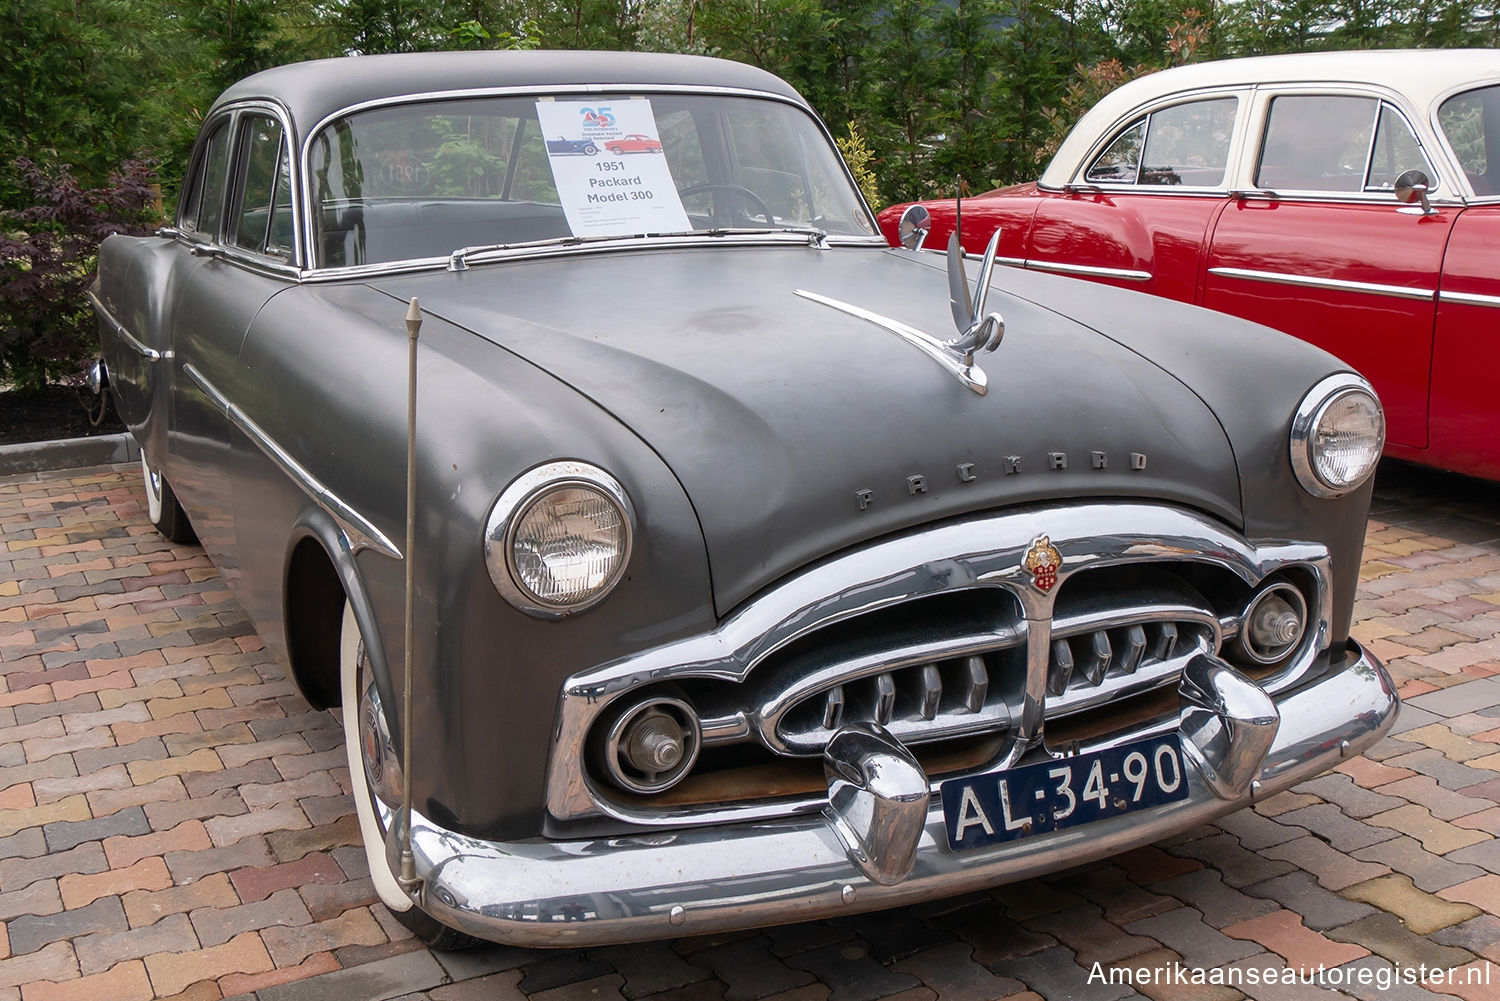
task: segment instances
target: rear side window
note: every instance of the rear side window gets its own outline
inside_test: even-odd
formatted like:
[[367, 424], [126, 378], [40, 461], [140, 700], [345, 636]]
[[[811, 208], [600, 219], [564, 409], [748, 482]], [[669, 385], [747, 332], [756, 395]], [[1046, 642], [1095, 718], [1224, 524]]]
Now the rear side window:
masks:
[[1178, 185], [1197, 187], [1218, 187], [1224, 182], [1238, 101], [1234, 96], [1185, 103], [1155, 111], [1128, 125], [1090, 167], [1084, 179], [1092, 183], [1131, 184], [1145, 186]]
[[1431, 180], [1431, 188], [1436, 190], [1438, 179], [1407, 122], [1392, 105], [1372, 97], [1329, 95], [1290, 95], [1272, 99], [1255, 184], [1265, 189], [1338, 193], [1390, 191], [1400, 173], [1413, 168], [1423, 170]]
[[233, 244], [247, 250], [276, 257], [288, 257], [292, 242], [292, 218], [289, 200], [289, 173], [286, 147], [280, 123], [269, 116], [249, 115], [242, 120], [237, 158], [242, 165], [240, 197], [233, 229]]
[[207, 140], [193, 177], [191, 191], [180, 213], [180, 227], [211, 240], [217, 238], [227, 181], [229, 129], [227, 120], [216, 127]]

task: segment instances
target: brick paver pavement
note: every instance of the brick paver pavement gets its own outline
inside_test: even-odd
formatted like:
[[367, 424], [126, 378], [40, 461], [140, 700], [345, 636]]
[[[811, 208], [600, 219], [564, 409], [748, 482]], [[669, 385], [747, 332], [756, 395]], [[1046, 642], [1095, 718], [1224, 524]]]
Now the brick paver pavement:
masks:
[[[1364, 757], [1238, 814], [1100, 864], [982, 894], [841, 920], [622, 948], [543, 952], [494, 946], [451, 956], [421, 950], [376, 902], [359, 848], [337, 726], [328, 714], [311, 712], [267, 653], [199, 548], [168, 545], [146, 523], [136, 469], [124, 466], [0, 478], [0, 1001], [183, 999], [463, 1001], [469, 999], [717, 1001], [842, 1001], [1022, 998], [1074, 999], [1399, 998], [1426, 996], [1419, 987], [1381, 982], [1407, 966], [1459, 970], [1463, 983], [1439, 985], [1443, 997], [1500, 998], [1500, 501], [1500, 488], [1400, 467], [1383, 468], [1370, 525], [1355, 634], [1388, 663], [1408, 702], [1395, 733]], [[1127, 985], [1108, 970], [1177, 970], [1242, 974], [1237, 987], [1161, 982]], [[1250, 981], [1323, 966], [1338, 989]]]

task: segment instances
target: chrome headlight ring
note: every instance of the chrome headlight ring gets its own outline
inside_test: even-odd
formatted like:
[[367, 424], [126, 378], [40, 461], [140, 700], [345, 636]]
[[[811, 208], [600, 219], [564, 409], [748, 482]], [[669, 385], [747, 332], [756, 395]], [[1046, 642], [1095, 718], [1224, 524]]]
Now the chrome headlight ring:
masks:
[[[635, 527], [634, 507], [621, 484], [605, 470], [580, 460], [564, 460], [539, 465], [516, 478], [499, 496], [490, 511], [485, 527], [484, 554], [487, 569], [499, 593], [517, 609], [539, 618], [559, 618], [581, 612], [602, 601], [621, 580], [631, 557]], [[549, 590], [536, 585], [549, 581], [565, 586]], [[571, 586], [559, 578], [558, 570], [574, 579]]]
[[1368, 381], [1353, 373], [1341, 373], [1322, 380], [1304, 396], [1293, 418], [1290, 434], [1290, 460], [1298, 481], [1309, 493], [1321, 498], [1337, 498], [1357, 488], [1373, 473], [1382, 451], [1385, 439], [1384, 411]]

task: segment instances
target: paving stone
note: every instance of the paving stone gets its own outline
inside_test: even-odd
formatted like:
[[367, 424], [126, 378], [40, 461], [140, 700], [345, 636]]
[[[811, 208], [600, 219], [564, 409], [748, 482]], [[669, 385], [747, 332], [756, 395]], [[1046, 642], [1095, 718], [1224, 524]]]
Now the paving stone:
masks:
[[1106, 982], [1127, 984], [1139, 993], [1156, 1001], [1240, 1001], [1244, 995], [1229, 987], [1191, 983], [1191, 972], [1183, 964], [1180, 956], [1168, 949], [1160, 949], [1150, 953], [1117, 962], [1101, 970], [1096, 968], [1089, 971], [1089, 979], [1108, 978]]
[[[319, 921], [334, 917], [353, 907], [376, 905], [379, 901], [372, 880], [367, 877], [328, 884], [317, 883], [301, 886], [297, 890], [313, 919]], [[381, 910], [377, 908], [375, 913], [378, 920], [381, 915]]]
[[1024, 983], [1043, 998], [1077, 1001], [1119, 1001], [1140, 996], [1129, 986], [1109, 983], [1091, 975], [1090, 969], [1078, 963], [1072, 950], [1059, 946], [1033, 955], [1009, 960], [998, 972], [1003, 976], [1012, 977]]
[[523, 977], [519, 985], [521, 992], [529, 997], [540, 992], [586, 981], [613, 974], [613, 969], [608, 963], [591, 958], [583, 951], [542, 953], [542, 957], [522, 967]]
[[80, 772], [90, 772], [118, 764], [129, 764], [133, 762], [161, 760], [169, 756], [161, 737], [150, 737], [122, 746], [106, 746], [95, 749], [80, 750], [73, 755], [77, 767]]
[[428, 995], [432, 1001], [523, 1001], [524, 997], [517, 987], [520, 977], [519, 971], [507, 971], [488, 975], [432, 989]]
[[197, 949], [199, 944], [186, 915], [171, 915], [153, 925], [142, 928], [98, 933], [83, 936], [73, 940], [81, 970], [86, 975], [102, 972], [117, 962], [127, 959], [143, 959], [163, 953], [190, 952]]
[[157, 954], [147, 958], [146, 963], [154, 987], [161, 994], [178, 993], [191, 985], [205, 979], [216, 979], [227, 974], [263, 972], [272, 968], [272, 963], [256, 933], [247, 933], [223, 945], [184, 953]]
[[[1152, 950], [1164, 943], [1143, 933], [1123, 934], [1120, 928], [1104, 920], [1100, 908], [1090, 904], [1083, 904], [1061, 911], [1032, 918], [1022, 923], [1026, 928], [1053, 936], [1072, 951], [1081, 965], [1092, 966], [1096, 963], [1107, 963]], [[1004, 969], [991, 967], [996, 972], [1004, 974]]]
[[992, 898], [982, 897], [966, 906], [928, 919], [931, 926], [957, 935], [972, 947], [974, 961], [992, 970], [997, 964], [1016, 957], [1033, 954], [1058, 944], [1052, 935], [1032, 931], [1011, 920], [1003, 906]]
[[[248, 994], [295, 981], [334, 972], [343, 968], [337, 959], [330, 953], [316, 953], [296, 966], [280, 967], [260, 973], [232, 973], [226, 975], [216, 982], [201, 982], [225, 995]], [[417, 995], [405, 995], [412, 998]]]
[[261, 900], [279, 890], [315, 883], [329, 884], [342, 882], [346, 876], [332, 857], [319, 851], [295, 861], [260, 867], [247, 867], [236, 869], [230, 876], [241, 899], [246, 903]]
[[66, 851], [84, 842], [99, 841], [112, 836], [126, 836], [147, 834], [151, 828], [141, 807], [133, 807], [103, 818], [80, 821], [69, 821], [47, 824], [42, 828], [50, 852]]
[[157, 891], [137, 890], [125, 894], [121, 899], [131, 928], [147, 926], [170, 914], [185, 913], [202, 908], [231, 907], [240, 902], [227, 876], [221, 872], [178, 886], [171, 886]]
[[1348, 816], [1334, 804], [1325, 803], [1300, 809], [1286, 815], [1281, 819], [1301, 825], [1338, 851], [1347, 853], [1392, 839], [1398, 834], [1389, 828], [1376, 826]]
[[1155, 888], [1171, 895], [1199, 911], [1206, 923], [1216, 929], [1276, 911], [1279, 906], [1270, 900], [1250, 896], [1226, 885], [1218, 873], [1207, 868], [1160, 881]]
[[293, 862], [302, 858], [311, 852], [323, 852], [337, 847], [362, 844], [357, 817], [352, 814], [334, 823], [302, 830], [269, 832], [266, 839], [268, 846], [278, 862]]
[[692, 963], [712, 969], [717, 978], [726, 984], [725, 1001], [753, 1001], [815, 982], [814, 976], [806, 970], [791, 969], [770, 953], [770, 939], [757, 935], [690, 953], [688, 957]]
[[248, 809], [234, 790], [227, 790], [205, 797], [184, 797], [175, 801], [152, 802], [144, 805], [145, 814], [155, 830], [165, 830], [170, 829], [187, 820], [200, 820], [216, 816], [233, 816], [245, 813]]
[[190, 915], [193, 927], [201, 943], [206, 946], [219, 945], [246, 931], [256, 931], [279, 926], [290, 927], [310, 925], [314, 920], [295, 889], [284, 889], [260, 901], [225, 907], [207, 907], [193, 910]]
[[1315, 931], [1305, 927], [1299, 915], [1287, 909], [1279, 909], [1272, 913], [1224, 928], [1225, 935], [1258, 944], [1281, 956], [1293, 968], [1308, 970], [1342, 965], [1370, 954], [1369, 950], [1357, 945], [1334, 942]]
[[1125, 925], [1123, 930], [1139, 936], [1149, 936], [1176, 952], [1187, 965], [1207, 968], [1219, 966], [1261, 951], [1256, 945], [1233, 939], [1204, 923], [1201, 913], [1193, 908], [1184, 907], [1167, 913]]
[[0, 890], [7, 893], [25, 888], [38, 880], [53, 879], [71, 873], [97, 873], [109, 868], [104, 851], [98, 843], [90, 842], [79, 846], [69, 851], [51, 854], [35, 859], [10, 859], [0, 862]]
[[260, 989], [256, 993], [257, 1001], [335, 1001], [340, 998], [355, 1001], [385, 1001], [417, 991], [423, 991], [443, 983], [445, 976], [443, 969], [429, 952], [413, 952], [367, 964], [289, 983]]
[[1424, 807], [1413, 804], [1372, 817], [1371, 823], [1387, 827], [1416, 838], [1427, 851], [1442, 855], [1491, 839], [1489, 834], [1463, 829], [1436, 818]]
[[811, 971], [822, 982], [833, 988], [829, 1001], [875, 1001], [921, 985], [914, 977], [888, 969], [873, 959], [862, 945], [852, 943], [830, 946], [799, 953], [785, 959], [787, 967]]
[[[358, 908], [326, 921], [292, 927], [277, 925], [260, 930], [260, 937], [277, 965], [293, 965], [302, 961], [314, 952], [331, 951], [349, 945], [371, 946], [384, 944], [388, 939], [367, 908]], [[297, 901], [295, 905], [286, 905], [302, 913], [306, 913], [293, 891], [284, 891]]]
[[652, 942], [634, 945], [610, 947], [590, 951], [590, 957], [609, 964], [624, 978], [621, 992], [626, 998], [635, 999], [659, 994], [710, 979], [713, 975], [707, 968], [689, 963], [665, 943]]
[[463, 981], [505, 971], [516, 971], [515, 982], [519, 983], [520, 977], [519, 968], [540, 958], [538, 951], [511, 946], [489, 943], [482, 943], [476, 947], [458, 952], [437, 952], [433, 954], [453, 981]]
[[46, 842], [40, 827], [25, 829], [15, 834], [0, 839], [0, 861], [16, 858], [34, 858], [47, 853]]
[[1227, 885], [1237, 888], [1262, 881], [1288, 872], [1295, 868], [1290, 862], [1245, 850], [1231, 834], [1220, 834], [1169, 848], [1172, 853], [1198, 859], [1206, 866], [1216, 870]]
[[1407, 805], [1407, 801], [1360, 787], [1347, 775], [1333, 772], [1302, 783], [1295, 787], [1296, 791], [1312, 794], [1339, 807], [1345, 815], [1358, 819], [1363, 819]]
[[1252, 810], [1240, 810], [1218, 819], [1216, 825], [1237, 838], [1243, 848], [1254, 851], [1293, 840], [1309, 833], [1300, 827], [1296, 812], [1281, 815], [1273, 819], [1262, 815]]
[[1298, 871], [1245, 887], [1245, 894], [1266, 898], [1300, 914], [1306, 927], [1319, 931], [1349, 923], [1374, 912], [1374, 908], [1324, 889], [1309, 872]]
[[1482, 875], [1485, 870], [1478, 865], [1466, 864], [1448, 856], [1438, 855], [1428, 851], [1415, 839], [1403, 836], [1353, 853], [1356, 859], [1384, 864], [1393, 870], [1409, 876], [1417, 887], [1428, 892], [1435, 892]]
[[23, 956], [41, 949], [50, 943], [98, 932], [123, 931], [128, 927], [120, 900], [116, 897], [106, 897], [80, 908], [44, 915], [24, 914], [10, 921], [7, 926], [11, 956]]
[[846, 942], [855, 937], [856, 933], [848, 923], [825, 921], [792, 923], [763, 929], [762, 933], [772, 940], [771, 954], [783, 957], [836, 943]]
[[1055, 888], [1079, 895], [1102, 909], [1105, 920], [1119, 924], [1171, 910], [1179, 906], [1179, 902], [1156, 887], [1150, 891], [1142, 889], [1128, 879], [1124, 869], [1114, 865], [1104, 865], [1066, 874], [1049, 880]]
[[1113, 857], [1113, 861], [1125, 869], [1128, 877], [1139, 885], [1150, 886], [1157, 881], [1201, 869], [1203, 864], [1198, 860], [1170, 855], [1156, 846], [1152, 845], [1135, 849]]
[[1492, 915], [1500, 915], [1500, 876], [1493, 874], [1487, 874], [1469, 881], [1444, 889], [1438, 894], [1442, 899], [1474, 905]]
[[151, 1001], [155, 996], [143, 963], [139, 960], [130, 960], [116, 965], [105, 972], [59, 983], [43, 981], [25, 985], [24, 994], [25, 1001], [96, 1001], [101, 998], [110, 1001]]
[[6, 893], [0, 893], [0, 923], [8, 922], [22, 915], [34, 915], [38, 916], [55, 914], [63, 910], [58, 883], [54, 878], [36, 881], [24, 889]]
[[1406, 929], [1395, 915], [1381, 911], [1346, 925], [1327, 930], [1324, 934], [1329, 938], [1362, 946], [1398, 965], [1415, 967], [1424, 965], [1446, 969], [1463, 964], [1474, 958], [1465, 950], [1442, 945]]
[[[70, 943], [57, 940], [34, 953], [9, 959], [0, 964], [0, 989], [16, 987], [23, 984], [45, 981], [63, 981], [78, 977], [78, 964]], [[11, 994], [11, 999], [18, 999], [21, 995], [17, 991]]]
[[1437, 943], [1463, 949], [1491, 960], [1500, 961], [1500, 919], [1492, 914], [1482, 914], [1467, 921], [1441, 929], [1433, 933], [1430, 938]]
[[1434, 778], [1443, 787], [1452, 790], [1461, 790], [1494, 779], [1494, 772], [1451, 760], [1435, 749], [1420, 748], [1407, 753], [1387, 759], [1386, 763], [1396, 767], [1403, 767]]
[[1440, 785], [1430, 776], [1421, 775], [1391, 783], [1383, 787], [1384, 791], [1401, 796], [1418, 805], [1425, 807], [1436, 817], [1442, 820], [1450, 821], [1486, 810], [1493, 805], [1488, 799], [1471, 797], [1463, 793], [1447, 789]]
[[918, 920], [903, 908], [863, 913], [832, 922], [850, 929], [867, 944], [870, 955], [879, 963], [888, 965], [927, 949], [953, 942], [953, 937]]
[[1427, 935], [1441, 928], [1465, 921], [1479, 914], [1480, 910], [1470, 904], [1451, 901], [1424, 891], [1414, 885], [1410, 877], [1394, 873], [1343, 889], [1343, 894], [1351, 899], [1367, 903], [1399, 916], [1406, 927], [1420, 935]]
[[995, 975], [974, 960], [971, 947], [963, 943], [954, 942], [917, 953], [893, 965], [892, 969], [897, 973], [914, 977], [922, 984], [936, 991], [940, 999], [992, 999], [1005, 998], [1024, 990], [1024, 985], [1019, 981]]
[[993, 889], [990, 895], [1004, 906], [1006, 914], [1014, 921], [1023, 922], [1033, 917], [1057, 912], [1081, 903], [1083, 899], [1074, 894], [1058, 890], [1039, 880], [1032, 879], [1003, 885]]
[[163, 857], [178, 884], [218, 872], [230, 872], [248, 866], [260, 866], [269, 864], [272, 858], [261, 839], [246, 839], [234, 844], [193, 851], [177, 851], [169, 853]]

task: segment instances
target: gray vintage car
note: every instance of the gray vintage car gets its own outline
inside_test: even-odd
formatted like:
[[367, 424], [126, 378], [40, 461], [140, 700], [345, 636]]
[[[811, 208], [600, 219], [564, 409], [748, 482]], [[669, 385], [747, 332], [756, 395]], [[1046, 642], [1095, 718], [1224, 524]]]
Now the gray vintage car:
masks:
[[[730, 929], [886, 907], [1020, 879], [1158, 839], [1269, 795], [1361, 751], [1388, 728], [1398, 705], [1387, 673], [1348, 636], [1382, 411], [1364, 380], [1328, 354], [1255, 325], [1143, 295], [966, 258], [887, 247], [825, 128], [785, 82], [742, 64], [667, 55], [532, 52], [378, 56], [283, 66], [234, 85], [207, 112], [174, 225], [153, 237], [106, 240], [93, 294], [104, 347], [98, 374], [141, 447], [150, 518], [172, 540], [198, 539], [312, 705], [342, 710], [358, 815], [380, 897], [428, 942], [451, 947], [464, 935], [543, 946], [611, 942]], [[611, 139], [660, 144], [657, 157], [611, 152]]]

